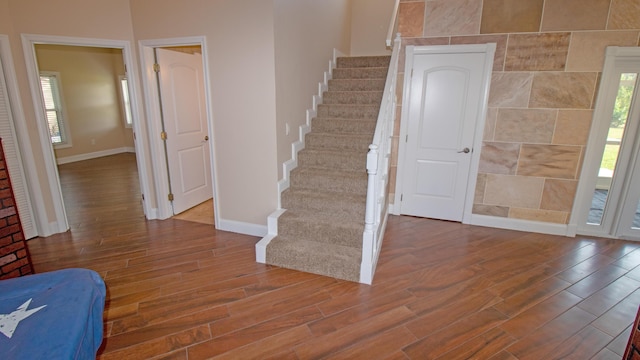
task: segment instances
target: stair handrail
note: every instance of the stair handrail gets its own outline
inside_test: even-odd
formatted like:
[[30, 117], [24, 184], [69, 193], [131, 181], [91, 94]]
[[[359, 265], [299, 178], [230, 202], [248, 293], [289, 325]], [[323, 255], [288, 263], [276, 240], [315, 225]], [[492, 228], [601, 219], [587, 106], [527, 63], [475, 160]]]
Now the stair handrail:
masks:
[[391, 48], [393, 44], [392, 45], [393, 34], [396, 33], [397, 27], [397, 21], [399, 9], [399, 6], [400, 0], [396, 0], [394, 6], [394, 7], [391, 18], [389, 27], [387, 33], [386, 42], [386, 46], [387, 48]]
[[388, 188], [391, 148], [397, 102], [396, 88], [398, 76], [399, 56], [401, 44], [401, 36], [397, 34], [394, 43], [379, 113], [372, 142], [369, 146], [366, 163], [368, 178], [365, 217], [365, 225], [363, 235], [363, 244], [360, 283], [371, 284], [381, 246], [388, 213]]

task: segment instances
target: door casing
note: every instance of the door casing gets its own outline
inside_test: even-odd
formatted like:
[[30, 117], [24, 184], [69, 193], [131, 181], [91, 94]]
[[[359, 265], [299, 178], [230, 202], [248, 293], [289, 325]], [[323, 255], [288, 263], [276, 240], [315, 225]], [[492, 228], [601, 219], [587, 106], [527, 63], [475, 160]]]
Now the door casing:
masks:
[[[479, 95], [481, 104], [475, 126], [470, 165], [466, 190], [465, 201], [462, 217], [462, 223], [470, 223], [471, 219], [474, 195], [478, 173], [487, 108], [491, 76], [496, 46], [495, 42], [486, 44], [460, 45], [428, 46], [406, 46], [405, 74], [410, 74], [413, 67], [414, 55], [423, 54], [449, 54], [454, 55], [468, 53], [485, 53], [485, 61], [483, 75], [483, 86]], [[404, 161], [407, 149], [404, 141], [400, 141], [398, 152], [398, 167], [394, 203], [400, 205], [401, 199], [404, 170], [408, 164]], [[408, 130], [408, 115], [411, 99], [407, 96], [403, 96], [400, 130], [400, 139], [406, 138]], [[403, 95], [409, 94], [411, 76], [405, 76], [403, 88]], [[394, 206], [391, 214], [400, 215], [400, 206]]]

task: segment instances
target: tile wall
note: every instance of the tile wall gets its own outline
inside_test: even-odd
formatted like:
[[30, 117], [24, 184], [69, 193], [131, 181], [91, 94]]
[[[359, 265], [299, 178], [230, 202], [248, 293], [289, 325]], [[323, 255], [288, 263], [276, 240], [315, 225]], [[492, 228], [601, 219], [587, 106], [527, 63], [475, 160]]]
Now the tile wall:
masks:
[[[599, 78], [607, 46], [640, 46], [640, 0], [401, 0], [399, 14], [399, 31], [403, 38], [403, 45], [471, 44], [493, 42], [497, 44], [490, 91], [488, 111], [473, 210], [475, 214], [566, 224], [570, 217], [592, 118]], [[391, 189], [395, 188], [399, 126], [397, 122], [391, 173]], [[401, 99], [403, 75], [401, 72], [398, 90]], [[404, 57], [399, 67], [404, 71]]]

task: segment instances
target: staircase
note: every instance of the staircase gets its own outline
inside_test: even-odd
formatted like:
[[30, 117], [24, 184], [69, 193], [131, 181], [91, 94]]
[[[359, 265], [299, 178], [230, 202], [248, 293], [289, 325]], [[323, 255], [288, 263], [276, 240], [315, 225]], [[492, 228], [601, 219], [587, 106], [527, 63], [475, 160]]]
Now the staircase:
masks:
[[290, 172], [290, 187], [281, 194], [282, 208], [287, 210], [277, 218], [277, 236], [270, 241], [266, 248], [266, 263], [278, 266], [357, 282], [360, 278], [367, 184], [366, 162], [368, 147], [372, 141], [386, 79], [390, 57], [339, 57], [331, 78], [328, 82], [328, 91], [324, 92], [322, 104], [318, 105], [316, 118], [311, 121], [311, 131], [305, 136], [305, 148], [298, 153], [298, 167]]

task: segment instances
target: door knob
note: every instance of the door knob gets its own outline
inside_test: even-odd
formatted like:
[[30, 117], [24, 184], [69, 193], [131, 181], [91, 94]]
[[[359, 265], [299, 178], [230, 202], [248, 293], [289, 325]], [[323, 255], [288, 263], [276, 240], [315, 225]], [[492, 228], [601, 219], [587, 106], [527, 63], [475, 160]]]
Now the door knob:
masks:
[[209, 137], [207, 136], [205, 136], [204, 140], [207, 141], [209, 140]]
[[466, 147], [462, 150], [457, 152], [460, 153], [469, 153], [471, 150], [467, 147]]

